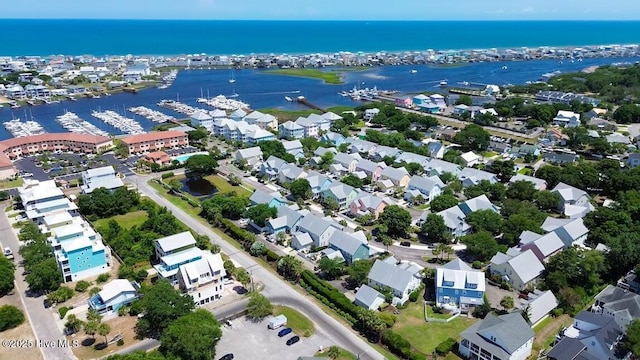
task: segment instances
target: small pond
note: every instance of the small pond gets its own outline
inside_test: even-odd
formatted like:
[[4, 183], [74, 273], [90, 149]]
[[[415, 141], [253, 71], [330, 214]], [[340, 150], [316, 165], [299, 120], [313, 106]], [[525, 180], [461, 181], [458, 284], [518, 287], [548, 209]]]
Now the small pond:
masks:
[[193, 196], [199, 197], [208, 196], [215, 194], [219, 190], [210, 182], [204, 178], [194, 178], [187, 178], [180, 180], [183, 185], [181, 190]]

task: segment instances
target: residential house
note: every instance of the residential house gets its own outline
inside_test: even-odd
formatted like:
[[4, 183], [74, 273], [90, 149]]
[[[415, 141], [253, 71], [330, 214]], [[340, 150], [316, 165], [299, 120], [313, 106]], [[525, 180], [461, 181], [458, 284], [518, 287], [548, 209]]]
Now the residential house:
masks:
[[439, 141], [430, 141], [427, 145], [428, 151], [429, 149], [429, 154], [432, 158], [441, 159], [443, 158], [445, 150], [445, 146]]
[[640, 295], [629, 291], [614, 285], [607, 285], [595, 298], [595, 303], [592, 307], [591, 311], [606, 316], [613, 317], [619, 327], [624, 329], [632, 321], [640, 318]]
[[320, 141], [324, 144], [328, 144], [332, 145], [336, 147], [340, 147], [346, 140], [344, 136], [338, 133], [333, 132], [329, 131], [324, 134], [320, 137]]
[[585, 117], [586, 117], [591, 120], [596, 118], [600, 118], [606, 115], [608, 111], [607, 109], [597, 108], [593, 108], [593, 109], [585, 113]]
[[506, 154], [510, 152], [512, 148], [510, 144], [505, 142], [491, 141], [490, 142], [488, 148], [488, 150], [496, 152], [499, 155]]
[[545, 136], [545, 141], [551, 145], [556, 145], [565, 146], [567, 141], [570, 139], [567, 135], [563, 134], [561, 130], [556, 128], [550, 128], [547, 132]]
[[381, 174], [380, 179], [384, 180], [388, 180], [392, 182], [394, 186], [400, 188], [404, 188], [403, 189], [407, 187], [410, 180], [411, 179], [407, 170], [403, 167], [395, 168], [391, 167], [387, 167], [382, 170]]
[[374, 151], [377, 146], [375, 143], [365, 140], [348, 138], [346, 141], [349, 143], [348, 152], [351, 153], [355, 153], [364, 154], [363, 157], [367, 157]]
[[462, 115], [469, 112], [469, 110], [470, 106], [463, 104], [458, 104], [460, 105], [455, 105], [453, 110], [453, 114], [457, 116], [464, 116]]
[[556, 116], [552, 122], [553, 124], [568, 127], [575, 127], [580, 126], [580, 114], [570, 111], [559, 110]]
[[580, 156], [575, 154], [557, 153], [553, 153], [549, 152], [544, 154], [544, 161], [548, 163], [555, 164], [569, 164], [577, 162], [580, 158]]
[[365, 309], [374, 310], [378, 310], [381, 305], [385, 302], [385, 297], [379, 292], [368, 285], [364, 284], [358, 290], [356, 294], [354, 303], [358, 306], [364, 307]]
[[[472, 231], [472, 226], [465, 222], [466, 215], [462, 211], [459, 206], [454, 206], [454, 207], [441, 211], [436, 214], [442, 217], [444, 221], [447, 228], [454, 239], [468, 234]], [[426, 219], [427, 213], [426, 211], [420, 218], [418, 222], [418, 227]]]
[[126, 279], [114, 279], [102, 287], [102, 290], [88, 300], [89, 308], [101, 313], [111, 312], [116, 313], [121, 307], [125, 306], [138, 299], [139, 295], [137, 291], [139, 287], [138, 283], [133, 283]]
[[362, 231], [354, 234], [346, 233], [342, 231], [336, 231], [328, 238], [329, 247], [334, 250], [340, 251], [347, 265], [351, 264], [355, 261], [368, 259], [370, 255], [369, 250], [369, 246], [366, 237]]
[[490, 273], [499, 275], [516, 290], [523, 290], [533, 286], [544, 270], [544, 266], [532, 250], [527, 250], [513, 256], [499, 252], [492, 257], [489, 269]]
[[492, 173], [486, 171], [473, 168], [465, 167], [460, 172], [458, 176], [462, 183], [463, 187], [467, 188], [466, 187], [478, 185], [481, 181], [486, 180], [493, 184], [498, 182], [498, 179], [496, 175]]
[[294, 140], [288, 141], [284, 140], [286, 141], [281, 141], [284, 147], [286, 152], [292, 155], [296, 158], [296, 160], [305, 156], [303, 148], [303, 146], [300, 141], [301, 140]]
[[484, 301], [485, 281], [485, 276], [484, 272], [472, 269], [460, 259], [456, 259], [451, 261], [443, 266], [436, 269], [435, 283], [436, 305], [457, 309], [467, 309], [473, 306], [482, 305]]
[[409, 108], [413, 106], [413, 99], [410, 97], [399, 97], [401, 98], [396, 98], [395, 101], [396, 106], [407, 107]]
[[369, 156], [371, 160], [378, 162], [383, 161], [384, 158], [395, 158], [403, 152], [396, 148], [385, 146], [379, 145], [371, 152]]
[[176, 275], [181, 265], [182, 265], [202, 259], [203, 251], [196, 247], [196, 242], [190, 231], [184, 231], [184, 232], [155, 240], [155, 253], [156, 259], [160, 261], [154, 267], [160, 277], [168, 280], [175, 285], [178, 281]]
[[300, 220], [304, 217], [309, 214], [309, 210], [300, 210], [296, 204], [279, 207], [276, 218], [268, 219], [265, 229], [265, 232], [269, 234], [276, 234], [280, 232], [292, 232]]
[[342, 231], [343, 227], [332, 220], [327, 219], [310, 214], [303, 217], [296, 226], [296, 231], [308, 233], [312, 239], [315, 246], [318, 247], [329, 246], [329, 239], [335, 231]]
[[322, 157], [325, 153], [330, 152], [334, 154], [334, 155], [338, 153], [338, 150], [334, 147], [324, 148], [326, 147], [318, 147], [314, 152], [314, 156], [318, 157]]
[[[538, 235], [538, 237], [532, 236], [527, 237], [524, 241], [522, 239], [519, 244], [519, 251], [523, 251], [532, 250], [540, 262], [545, 262], [565, 248], [563, 241], [558, 236], [555, 232], [551, 232], [544, 235]], [[536, 233], [528, 232], [529, 235]]]
[[242, 109], [237, 109], [229, 115], [229, 118], [232, 120], [237, 121], [241, 121], [246, 115], [247, 117], [247, 112]]
[[265, 114], [258, 111], [253, 111], [244, 117], [242, 120], [243, 121], [250, 125], [255, 125], [264, 130], [272, 129], [273, 130], [278, 129], [278, 121], [276, 117], [270, 114]]
[[324, 200], [331, 200], [335, 201], [338, 205], [340, 211], [345, 209], [354, 201], [358, 194], [358, 192], [352, 187], [348, 185], [344, 184], [340, 182], [333, 182], [327, 189], [322, 192], [322, 196]]
[[560, 202], [558, 205], [558, 210], [562, 211], [567, 217], [574, 218], [583, 217], [590, 211], [594, 210], [590, 196], [584, 191], [561, 182], [551, 191], [559, 194], [561, 198]]
[[572, 326], [565, 329], [562, 333], [562, 338], [547, 354], [548, 360], [567, 360], [571, 359], [600, 360], [616, 360], [621, 359], [615, 354], [616, 346], [622, 338], [624, 332], [616, 322], [614, 318], [586, 311], [582, 311], [574, 318]]
[[403, 304], [408, 300], [410, 293], [420, 286], [423, 277], [422, 272], [423, 268], [413, 263], [407, 262], [399, 262], [395, 257], [389, 257], [384, 260], [376, 260], [368, 275], [368, 285], [374, 288], [383, 289], [390, 289], [393, 297], [392, 304], [395, 305]]
[[540, 155], [541, 151], [539, 147], [535, 145], [528, 144], [524, 144], [518, 148], [517, 149], [517, 154], [516, 152], [516, 148], [513, 149], [513, 151], [517, 156], [522, 157], [529, 155], [532, 156], [537, 157]]
[[461, 355], [468, 359], [519, 360], [526, 360], [531, 354], [534, 337], [534, 333], [529, 325], [519, 313], [514, 313], [498, 316], [490, 313], [482, 320], [475, 323], [460, 334], [462, 339], [459, 344], [458, 350]]
[[312, 194], [312, 198], [316, 199], [322, 196], [325, 191], [331, 186], [333, 185], [333, 181], [325, 175], [313, 171], [309, 171], [305, 177], [308, 181], [311, 187]]
[[459, 176], [462, 170], [461, 166], [456, 164], [438, 159], [430, 159], [425, 166], [425, 173], [429, 175], [437, 175], [439, 176], [445, 173], [450, 173]]
[[356, 165], [355, 171], [361, 171], [365, 173], [371, 180], [371, 182], [376, 182], [380, 178], [382, 171], [387, 165], [383, 162], [378, 163], [365, 159], [359, 159]]
[[307, 175], [303, 169], [295, 165], [290, 164], [286, 163], [280, 167], [278, 175], [279, 183], [283, 184], [284, 183], [289, 183], [301, 178], [303, 178]]
[[279, 178], [280, 170], [287, 163], [283, 160], [275, 156], [271, 155], [267, 160], [262, 163], [260, 171], [262, 175], [267, 176], [271, 180]]
[[258, 146], [237, 150], [234, 155], [234, 161], [238, 164], [244, 162], [248, 166], [253, 169], [261, 165], [263, 158], [263, 152], [259, 146]]
[[125, 185], [117, 175], [113, 166], [106, 166], [104, 167], [88, 169], [82, 172], [82, 180], [83, 180], [81, 188], [84, 194], [88, 194], [99, 188], [103, 188], [112, 191]]
[[279, 208], [287, 204], [287, 202], [278, 191], [272, 192], [273, 193], [268, 193], [260, 189], [256, 189], [253, 193], [250, 198], [251, 206], [259, 204], [266, 204], [271, 207]]
[[633, 153], [628, 156], [625, 162], [629, 167], [634, 168], [638, 166], [640, 166], [640, 153]]
[[356, 217], [360, 217], [366, 215], [372, 215], [375, 221], [377, 220], [380, 214], [381, 214], [385, 207], [392, 204], [391, 200], [385, 198], [381, 198], [364, 191], [358, 193], [357, 197], [349, 204], [349, 212], [352, 216]]
[[497, 213], [501, 210], [496, 206], [488, 199], [488, 197], [484, 194], [471, 199], [469, 199], [459, 204], [458, 206], [464, 215], [466, 216], [473, 212], [481, 210], [489, 210], [493, 211]]
[[317, 123], [309, 118], [299, 117], [295, 122], [295, 123], [303, 128], [303, 137], [307, 138], [308, 137], [315, 137], [317, 138], [319, 134], [319, 128]]
[[207, 252], [203, 252], [202, 258], [198, 260], [181, 265], [177, 273], [178, 285], [182, 291], [191, 295], [196, 306], [201, 306], [222, 298], [224, 291], [224, 286], [223, 279], [226, 275], [226, 273], [220, 253], [215, 254]]
[[171, 164], [172, 160], [172, 159], [166, 152], [162, 151], [156, 151], [144, 155], [142, 159], [147, 162], [152, 163], [154, 163], [161, 166], [165, 166]]
[[565, 249], [574, 246], [574, 245], [583, 246], [588, 235], [589, 230], [585, 226], [582, 218], [561, 218], [547, 217], [545, 221], [541, 226], [542, 229], [547, 232], [555, 232], [564, 244]]
[[587, 125], [591, 127], [594, 127], [599, 130], [614, 131], [618, 130], [617, 129], [617, 125], [615, 122], [600, 118], [593, 118], [588, 121]]
[[527, 299], [523, 300], [521, 304], [521, 309], [528, 312], [528, 320], [532, 327], [533, 327], [548, 317], [549, 313], [557, 307], [559, 303], [557, 299], [551, 290], [543, 291], [537, 289], [527, 295]]
[[356, 171], [356, 166], [359, 161], [359, 155], [355, 154], [351, 155], [352, 154], [341, 153], [339, 152], [334, 155], [333, 163], [341, 165], [348, 173], [352, 173]]
[[300, 251], [308, 251], [313, 244], [313, 241], [309, 234], [305, 232], [296, 232], [291, 235], [290, 247], [294, 249]]
[[605, 136], [606, 140], [609, 144], [616, 145], [614, 144], [630, 145], [631, 143], [631, 139], [627, 136], [621, 134], [615, 133], [608, 135]]
[[[430, 202], [436, 197], [440, 195], [445, 186], [438, 176], [423, 177], [423, 176], [414, 175], [409, 181], [407, 190], [405, 193], [404, 199], [409, 202], [413, 198], [420, 195], [426, 202]], [[418, 194], [414, 192], [418, 190]]]
[[429, 97], [430, 101], [435, 104], [441, 107], [442, 108], [446, 107], [446, 104], [444, 96], [440, 94], [431, 94]]
[[279, 125], [278, 129], [279, 137], [285, 139], [293, 138], [294, 139], [299, 139], [304, 137], [304, 128], [301, 126], [291, 121], [288, 121]]
[[520, 181], [527, 181], [533, 184], [534, 185], [536, 190], [541, 191], [546, 190], [547, 185], [546, 181], [541, 179], [526, 175], [520, 174], [515, 174], [509, 181], [509, 183], [514, 183]]
[[317, 125], [319, 133], [320, 132], [326, 132], [330, 130], [331, 125], [331, 121], [320, 115], [313, 113], [307, 117], [308, 120], [313, 122]]
[[196, 111], [189, 117], [191, 122], [191, 126], [195, 127], [199, 127], [200, 126], [205, 127], [208, 131], [212, 132], [213, 128], [213, 119], [210, 115], [203, 111]]
[[364, 122], [365, 121], [371, 121], [380, 111], [381, 110], [376, 108], [372, 108], [370, 109], [366, 109], [363, 115]]
[[482, 160], [482, 156], [478, 155], [471, 151], [470, 151], [460, 155], [460, 156], [465, 167], [471, 167], [475, 165], [480, 163]]
[[430, 159], [428, 157], [421, 155], [409, 152], [402, 152], [395, 158], [394, 163], [398, 164], [409, 163], [415, 163], [419, 165], [424, 168], [428, 164]]

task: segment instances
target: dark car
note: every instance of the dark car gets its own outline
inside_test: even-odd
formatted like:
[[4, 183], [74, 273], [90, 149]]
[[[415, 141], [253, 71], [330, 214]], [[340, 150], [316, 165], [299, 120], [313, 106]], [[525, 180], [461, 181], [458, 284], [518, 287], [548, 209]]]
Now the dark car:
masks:
[[408, 241], [403, 241], [399, 244], [402, 246], [409, 247], [411, 246], [411, 243]]
[[283, 337], [291, 333], [292, 331], [292, 329], [290, 328], [284, 328], [278, 332], [278, 336], [281, 337]]
[[286, 344], [290, 346], [296, 343], [300, 340], [300, 337], [296, 335], [287, 340]]
[[52, 306], [52, 302], [48, 299], [44, 299], [43, 304], [45, 308], [50, 308]]
[[231, 353], [229, 353], [225, 355], [218, 360], [230, 360], [234, 359], [234, 355]]

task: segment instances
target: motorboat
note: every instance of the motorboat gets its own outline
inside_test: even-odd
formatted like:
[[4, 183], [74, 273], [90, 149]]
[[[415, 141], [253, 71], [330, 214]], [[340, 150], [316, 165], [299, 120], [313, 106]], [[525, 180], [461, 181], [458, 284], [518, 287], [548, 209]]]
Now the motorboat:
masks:
[[439, 85], [442, 86], [446, 86], [448, 85], [448, 81], [446, 79], [441, 81], [440, 81]]
[[287, 96], [285, 96], [285, 100], [288, 102], [292, 102], [293, 100], [291, 97]]
[[414, 69], [413, 69], [409, 71], [411, 72], [409, 73], [414, 74], [418, 72], [418, 71]]

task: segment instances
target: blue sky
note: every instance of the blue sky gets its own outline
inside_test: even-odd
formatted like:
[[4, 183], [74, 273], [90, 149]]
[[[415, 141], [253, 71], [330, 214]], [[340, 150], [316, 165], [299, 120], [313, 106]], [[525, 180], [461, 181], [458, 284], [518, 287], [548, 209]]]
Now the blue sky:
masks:
[[218, 19], [241, 20], [267, 19], [272, 20], [453, 20], [554, 20], [561, 19], [584, 20], [640, 20], [640, 1], [634, 0], [552, 0], [369, 0], [104, 0], [100, 1], [84, 0], [8, 0], [3, 3], [0, 18], [96, 18], [119, 19]]

